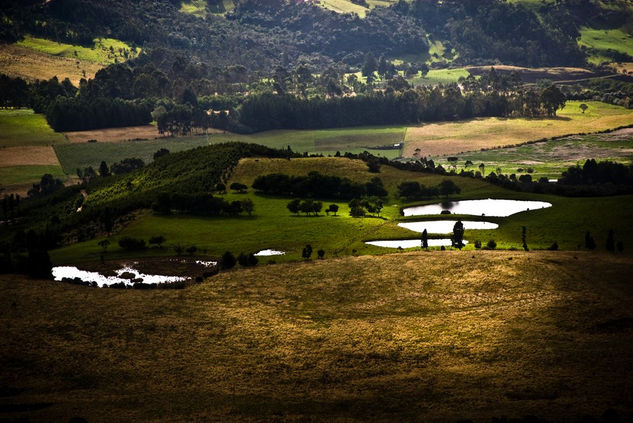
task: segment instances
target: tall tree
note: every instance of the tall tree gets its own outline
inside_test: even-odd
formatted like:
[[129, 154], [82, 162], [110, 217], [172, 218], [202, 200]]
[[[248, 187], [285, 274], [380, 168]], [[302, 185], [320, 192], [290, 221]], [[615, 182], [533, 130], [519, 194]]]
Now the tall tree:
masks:
[[422, 248], [427, 249], [428, 249], [428, 233], [426, 229], [424, 229], [423, 233], [422, 231], [422, 236], [421, 240]]
[[452, 245], [454, 247], [461, 249], [464, 245], [463, 246], [463, 241], [464, 231], [465, 231], [463, 223], [461, 221], [457, 221], [454, 226], [453, 229], [453, 233], [451, 237]]
[[369, 52], [365, 57], [364, 62], [362, 68], [362, 75], [366, 77], [368, 77], [372, 76], [374, 72], [378, 69], [378, 65], [375, 57], [372, 52]]

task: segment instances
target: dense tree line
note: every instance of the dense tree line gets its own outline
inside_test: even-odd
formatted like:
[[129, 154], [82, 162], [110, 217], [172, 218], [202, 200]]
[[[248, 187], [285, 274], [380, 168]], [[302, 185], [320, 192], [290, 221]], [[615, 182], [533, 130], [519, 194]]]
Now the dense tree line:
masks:
[[132, 126], [147, 124], [151, 121], [152, 104], [148, 102], [135, 102], [118, 99], [99, 98], [91, 101], [87, 100], [60, 96], [50, 103], [46, 109], [45, 113], [47, 121], [54, 130], [62, 132], [66, 131], [87, 130], [100, 128]]
[[290, 95], [266, 94], [248, 97], [239, 110], [239, 129], [246, 131], [259, 131], [284, 128], [294, 129], [325, 128], [370, 125], [401, 124], [462, 119], [475, 117], [516, 115], [523, 116], [553, 116], [565, 103], [565, 96], [556, 86], [551, 85], [541, 90], [526, 90], [514, 92], [509, 89], [502, 91], [488, 87], [484, 90], [474, 84], [464, 92], [456, 86], [427, 88], [423, 87], [397, 92], [375, 92], [364, 95], [325, 98], [319, 97], [305, 99]]
[[416, 181], [404, 182], [398, 185], [398, 195], [408, 201], [424, 200], [427, 199], [440, 196], [448, 196], [454, 194], [459, 194], [461, 190], [452, 180], [446, 179], [436, 186], [427, 187], [421, 184]]
[[372, 178], [368, 183], [360, 183], [354, 182], [347, 178], [342, 178], [335, 176], [323, 175], [318, 172], [314, 171], [305, 176], [291, 176], [283, 174], [275, 174], [263, 175], [256, 178], [252, 186], [255, 190], [272, 195], [279, 195], [296, 197], [347, 199], [360, 198], [366, 196], [370, 196], [385, 197], [387, 193], [379, 177]]
[[237, 216], [246, 211], [250, 215], [254, 209], [252, 200], [248, 199], [240, 201], [233, 201], [229, 202], [221, 198], [215, 197], [209, 194], [203, 193], [184, 194], [180, 193], [164, 193], [157, 196], [156, 200], [152, 205], [152, 209], [157, 212], [163, 214], [170, 214], [174, 212], [202, 216], [218, 216], [222, 215], [231, 216]]

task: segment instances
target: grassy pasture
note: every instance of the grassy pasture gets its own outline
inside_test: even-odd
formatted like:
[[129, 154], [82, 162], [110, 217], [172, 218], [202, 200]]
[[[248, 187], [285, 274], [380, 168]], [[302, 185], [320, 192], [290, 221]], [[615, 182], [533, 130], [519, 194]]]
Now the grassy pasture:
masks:
[[590, 49], [589, 62], [598, 65], [607, 62], [612, 62], [613, 60], [609, 55], [608, 50], [613, 50], [633, 56], [633, 36], [621, 29], [595, 29], [584, 27], [580, 31], [581, 36], [578, 42], [580, 45]]
[[196, 137], [188, 139], [169, 138], [150, 140], [119, 142], [73, 143], [56, 146], [56, 152], [65, 173], [74, 174], [77, 168], [84, 168], [90, 166], [97, 169], [102, 160], [109, 165], [127, 158], [140, 158], [146, 163], [153, 161], [153, 154], [161, 148], [165, 148], [172, 152], [182, 151], [202, 146], [208, 145], [207, 137]]
[[[362, 183], [378, 175], [390, 193], [380, 218], [370, 217], [362, 219], [350, 218], [346, 202], [331, 201], [340, 205], [339, 216], [297, 217], [285, 209], [289, 199], [257, 195], [252, 192], [245, 194], [228, 194], [223, 197], [230, 201], [249, 198], [255, 203], [255, 211], [252, 217], [220, 218], [202, 218], [182, 216], [156, 216], [149, 214], [140, 217], [111, 239], [112, 244], [106, 256], [110, 259], [130, 258], [130, 253], [120, 250], [117, 244], [119, 238], [125, 236], [147, 239], [155, 235], [166, 236], [168, 246], [181, 245], [185, 247], [195, 245], [206, 254], [216, 258], [226, 251], [249, 253], [269, 248], [287, 251], [286, 256], [272, 258], [276, 261], [292, 261], [300, 259], [302, 248], [309, 242], [317, 250], [323, 247], [328, 257], [361, 254], [384, 254], [394, 250], [365, 245], [364, 241], [380, 239], [419, 239], [419, 234], [397, 226], [400, 220], [414, 221], [444, 219], [452, 220], [461, 216], [419, 217], [400, 218], [399, 208], [409, 205], [396, 198], [396, 186], [404, 181], [416, 181], [428, 186], [438, 185], [443, 179], [452, 179], [463, 191], [452, 199], [494, 198], [539, 200], [553, 203], [553, 208], [526, 212], [504, 218], [460, 217], [464, 219], [491, 221], [500, 225], [500, 229], [487, 231], [466, 231], [465, 239], [472, 242], [465, 249], [474, 250], [473, 241], [478, 239], [485, 244], [489, 239], [495, 239], [500, 248], [521, 248], [521, 226], [528, 226], [528, 245], [534, 249], [546, 249], [556, 240], [561, 249], [573, 250], [582, 247], [585, 230], [593, 233], [600, 250], [604, 250], [606, 233], [610, 229], [616, 229], [616, 238], [623, 241], [629, 254], [628, 240], [633, 236], [633, 227], [621, 224], [630, 220], [633, 215], [633, 196], [625, 196], [602, 198], [571, 198], [521, 193], [507, 190], [474, 179], [414, 173], [383, 166], [379, 174], [369, 173], [364, 162], [342, 158], [272, 159], [243, 159], [235, 170], [230, 182], [241, 182], [250, 186], [256, 176], [271, 173], [284, 173], [302, 176], [312, 171], [345, 177]], [[50, 252], [55, 264], [62, 264], [98, 261], [101, 253], [97, 239]], [[134, 257], [174, 255], [172, 247], [134, 253]], [[331, 202], [324, 199], [323, 204], [327, 207]], [[442, 200], [436, 199], [426, 203], [435, 203]]]
[[105, 65], [123, 61], [136, 57], [140, 52], [140, 48], [133, 48], [121, 41], [115, 39], [103, 38], [95, 39], [93, 47], [86, 47], [57, 42], [49, 40], [30, 36], [26, 36], [23, 40], [16, 42], [18, 46], [54, 56], [68, 58]]
[[[532, 177], [537, 179], [541, 177], [556, 178], [570, 166], [583, 162], [588, 158], [594, 158], [600, 160], [609, 160], [627, 164], [633, 163], [633, 129], [623, 129], [610, 133], [580, 136], [571, 136], [563, 139], [551, 140], [544, 142], [484, 151], [475, 151], [459, 155], [457, 170], [464, 168], [465, 161], [470, 160], [475, 164], [467, 170], [476, 170], [480, 163], [484, 163], [486, 167], [485, 174], [495, 171], [499, 166], [504, 174], [521, 173], [516, 170], [520, 168], [525, 169], [529, 167], [534, 169]], [[439, 161], [444, 166], [450, 166], [449, 162], [444, 158]]]
[[435, 69], [429, 70], [427, 74], [423, 77], [420, 76], [409, 79], [409, 82], [414, 85], [434, 85], [452, 83], [457, 82], [461, 76], [465, 78], [469, 76], [469, 71], [465, 68], [455, 68], [453, 69]]
[[37, 146], [47, 146], [66, 142], [64, 135], [54, 132], [50, 127], [43, 115], [35, 114], [31, 109], [0, 109], [0, 147]]
[[29, 165], [27, 166], [22, 166], [0, 167], [0, 182], [4, 185], [13, 185], [39, 181], [44, 174], [51, 174], [58, 178], [65, 178], [65, 175], [59, 165]]
[[3, 275], [0, 279], [0, 364], [0, 380], [5, 392], [0, 418], [65, 421], [78, 414], [90, 421], [304, 421], [351, 422], [491, 420], [492, 416], [513, 418], [530, 415], [557, 421], [578, 419], [587, 413], [598, 417], [607, 407], [631, 412], [632, 285], [632, 260], [610, 255], [556, 252], [452, 252], [408, 253], [283, 264], [226, 272], [184, 291], [152, 291], [93, 289]]
[[420, 149], [419, 156], [435, 157], [445, 155], [451, 155], [488, 148], [509, 146], [543, 138], [549, 138], [568, 134], [589, 133], [633, 124], [633, 111], [621, 107], [598, 102], [585, 102], [590, 108], [583, 114], [579, 107], [580, 101], [569, 101], [555, 119], [499, 118], [479, 118], [466, 121], [435, 123], [407, 129], [403, 153], [403, 157], [414, 157], [416, 148]]
[[0, 69], [7, 75], [13, 77], [20, 77], [29, 81], [40, 80], [48, 80], [55, 76], [62, 80], [68, 77], [73, 85], [78, 86], [81, 79], [84, 78], [88, 79], [93, 78], [97, 71], [101, 69], [103, 65], [96, 63], [71, 58], [55, 56], [44, 53], [16, 45], [5, 45], [0, 46]]

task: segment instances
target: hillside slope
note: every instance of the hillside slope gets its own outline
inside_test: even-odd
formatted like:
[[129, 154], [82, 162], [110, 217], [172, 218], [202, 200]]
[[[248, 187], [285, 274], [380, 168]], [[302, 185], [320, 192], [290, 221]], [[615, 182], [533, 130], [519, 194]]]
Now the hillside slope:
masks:
[[633, 411], [631, 345], [633, 338], [631, 260], [591, 254], [540, 252], [437, 252], [351, 258], [280, 265], [223, 273], [185, 291], [152, 291], [93, 289], [5, 276], [0, 278], [0, 365], [0, 383], [4, 388], [0, 418], [65, 421], [78, 414], [90, 421], [341, 421], [349, 422], [490, 420], [492, 416], [520, 417], [528, 414], [557, 421], [577, 419], [586, 414], [598, 416], [611, 406], [624, 413]]

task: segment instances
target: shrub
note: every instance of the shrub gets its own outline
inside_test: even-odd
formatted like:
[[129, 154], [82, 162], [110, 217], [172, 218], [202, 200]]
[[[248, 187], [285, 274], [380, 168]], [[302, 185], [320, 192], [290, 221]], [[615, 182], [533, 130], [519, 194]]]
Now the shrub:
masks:
[[232, 253], [227, 251], [222, 256], [220, 263], [222, 269], [230, 269], [234, 267], [236, 265], [237, 261], [233, 254]]
[[144, 240], [140, 239], [137, 239], [129, 237], [123, 237], [117, 242], [122, 249], [130, 251], [138, 250], [142, 250], [146, 248], [146, 244]]
[[166, 240], [167, 239], [163, 236], [152, 236], [148, 241], [149, 244], [155, 245], [160, 248], [162, 245]]
[[487, 244], [486, 243], [486, 248], [492, 250], [496, 249], [497, 245], [497, 243], [493, 240], [489, 240]]
[[482, 246], [482, 245], [481, 241], [477, 240], [474, 242], [474, 246], [476, 249], [480, 249]]
[[547, 248], [547, 249], [551, 251], [555, 251], [559, 249], [557, 242], [555, 241], [551, 246]]

